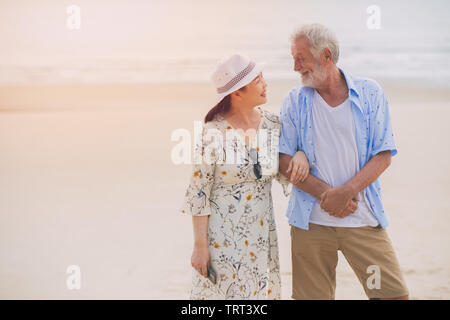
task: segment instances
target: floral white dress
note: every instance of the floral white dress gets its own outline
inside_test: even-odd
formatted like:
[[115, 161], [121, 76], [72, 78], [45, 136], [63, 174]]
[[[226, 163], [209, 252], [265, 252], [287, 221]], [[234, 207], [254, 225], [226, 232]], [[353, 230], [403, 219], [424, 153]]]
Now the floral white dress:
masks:
[[[282, 184], [284, 193], [287, 197], [289, 181], [278, 172], [278, 141], [280, 133], [280, 121], [278, 116], [258, 107], [261, 114], [261, 119], [256, 137], [247, 149], [243, 138], [220, 114], [203, 126], [202, 136], [195, 145], [194, 150], [200, 154], [200, 159], [194, 167], [181, 211], [183, 215], [203, 216], [209, 214], [207, 235], [210, 257], [210, 264], [217, 274], [217, 283], [213, 283], [193, 269], [191, 299], [280, 299], [281, 284], [277, 236], [273, 210], [271, 190], [273, 177]], [[262, 177], [258, 180], [253, 168], [256, 161], [249, 154], [252, 148], [258, 150], [258, 159], [262, 168]], [[218, 139], [208, 138], [211, 131], [226, 137], [227, 142], [217, 144]], [[205, 159], [208, 153], [210, 159]], [[235, 157], [230, 162], [230, 157]]]

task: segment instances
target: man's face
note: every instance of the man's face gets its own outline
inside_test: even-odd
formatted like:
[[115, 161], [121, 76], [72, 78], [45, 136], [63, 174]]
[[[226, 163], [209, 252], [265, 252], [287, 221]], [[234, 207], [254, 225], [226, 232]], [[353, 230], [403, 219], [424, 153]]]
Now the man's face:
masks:
[[326, 74], [321, 65], [319, 61], [315, 59], [310, 49], [309, 41], [304, 37], [299, 37], [291, 47], [291, 53], [294, 60], [294, 71], [299, 72], [302, 78], [302, 83], [306, 86], [315, 88], [319, 86], [326, 78]]

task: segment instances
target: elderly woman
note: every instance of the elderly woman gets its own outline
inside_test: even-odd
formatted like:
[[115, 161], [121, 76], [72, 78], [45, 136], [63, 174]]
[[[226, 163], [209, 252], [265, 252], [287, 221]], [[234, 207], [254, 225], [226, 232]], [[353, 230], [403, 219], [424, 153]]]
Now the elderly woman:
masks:
[[[277, 236], [272, 204], [271, 187], [273, 177], [282, 184], [284, 193], [288, 196], [287, 187], [290, 182], [278, 172], [278, 141], [280, 133], [280, 118], [258, 106], [266, 103], [266, 83], [262, 75], [263, 64], [258, 64], [239, 54], [235, 54], [221, 61], [212, 77], [217, 90], [219, 103], [206, 114], [201, 143], [194, 148], [201, 154], [201, 161], [195, 165], [185, 197], [182, 213], [192, 215], [194, 234], [194, 246], [191, 262], [194, 269], [191, 295], [191, 299], [280, 299], [280, 279]], [[308, 175], [309, 165], [305, 154], [300, 151], [295, 154], [290, 163], [291, 181], [296, 183], [305, 179]]]

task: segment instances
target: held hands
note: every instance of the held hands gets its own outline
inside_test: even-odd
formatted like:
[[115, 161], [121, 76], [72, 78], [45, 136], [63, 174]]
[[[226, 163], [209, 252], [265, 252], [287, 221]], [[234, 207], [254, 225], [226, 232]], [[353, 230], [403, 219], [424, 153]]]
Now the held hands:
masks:
[[291, 159], [288, 166], [287, 173], [291, 172], [289, 180], [295, 185], [299, 182], [303, 182], [307, 177], [309, 173], [309, 169], [310, 169], [308, 160], [304, 152], [302, 151], [297, 151], [296, 153]]
[[339, 186], [330, 188], [321, 195], [320, 200], [321, 208], [332, 216], [343, 218], [355, 212], [358, 207], [357, 202], [360, 200], [357, 194], [353, 194], [349, 187], [343, 186]]
[[191, 259], [191, 264], [193, 268], [199, 272], [202, 276], [207, 277], [207, 266], [209, 263], [209, 259], [210, 259], [208, 247], [205, 243], [205, 245], [194, 245], [194, 248], [193, 253]]

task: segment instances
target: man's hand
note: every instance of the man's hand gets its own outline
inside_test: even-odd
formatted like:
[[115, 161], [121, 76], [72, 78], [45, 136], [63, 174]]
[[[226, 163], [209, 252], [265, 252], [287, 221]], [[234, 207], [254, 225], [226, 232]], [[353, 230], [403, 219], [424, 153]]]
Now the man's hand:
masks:
[[353, 200], [349, 202], [346, 208], [342, 211], [340, 215], [333, 215], [329, 213], [331, 215], [336, 217], [343, 218], [355, 212], [358, 208], [359, 197], [357, 195], [356, 197], [352, 199]]
[[330, 188], [320, 195], [321, 207], [322, 209], [330, 214], [330, 215], [342, 218], [350, 214], [355, 212], [357, 208], [357, 203], [359, 199], [356, 193], [347, 186], [340, 186], [336, 187]]

